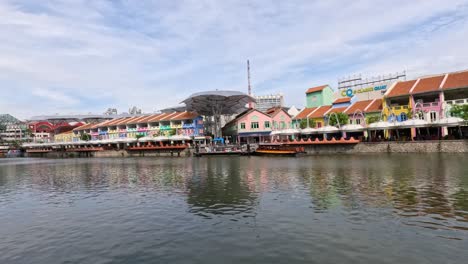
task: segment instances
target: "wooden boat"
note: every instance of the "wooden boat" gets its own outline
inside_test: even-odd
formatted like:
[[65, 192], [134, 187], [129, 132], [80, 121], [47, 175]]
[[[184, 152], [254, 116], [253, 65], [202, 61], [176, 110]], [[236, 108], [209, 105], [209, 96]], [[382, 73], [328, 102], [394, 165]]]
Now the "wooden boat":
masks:
[[280, 156], [295, 156], [299, 154], [304, 153], [304, 149], [301, 147], [295, 147], [286, 145], [279, 143], [263, 143], [265, 144], [260, 144], [258, 148], [255, 150], [254, 155], [259, 155]]

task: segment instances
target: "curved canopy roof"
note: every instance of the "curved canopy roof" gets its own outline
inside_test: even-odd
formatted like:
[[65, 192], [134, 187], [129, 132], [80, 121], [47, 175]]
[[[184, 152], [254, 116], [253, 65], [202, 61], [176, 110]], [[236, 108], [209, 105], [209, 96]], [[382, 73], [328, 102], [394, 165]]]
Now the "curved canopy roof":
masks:
[[189, 97], [183, 101], [189, 111], [194, 111], [200, 114], [209, 116], [214, 115], [226, 115], [235, 114], [240, 112], [246, 110], [245, 105], [251, 102], [255, 102], [255, 99], [248, 95], [241, 92], [235, 91], [225, 91], [211, 91], [201, 92], [193, 94]]

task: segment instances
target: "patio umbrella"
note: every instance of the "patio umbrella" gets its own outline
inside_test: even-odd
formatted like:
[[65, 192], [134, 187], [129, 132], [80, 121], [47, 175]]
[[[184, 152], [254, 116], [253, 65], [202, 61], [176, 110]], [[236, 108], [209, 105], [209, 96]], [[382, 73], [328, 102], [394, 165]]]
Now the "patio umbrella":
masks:
[[357, 124], [349, 124], [341, 127], [341, 130], [347, 132], [360, 132], [365, 130], [366, 128], [364, 126]]
[[316, 134], [318, 132], [317, 129], [313, 128], [308, 128], [310, 127], [303, 129], [301, 130], [301, 134], [307, 135], [312, 134]]

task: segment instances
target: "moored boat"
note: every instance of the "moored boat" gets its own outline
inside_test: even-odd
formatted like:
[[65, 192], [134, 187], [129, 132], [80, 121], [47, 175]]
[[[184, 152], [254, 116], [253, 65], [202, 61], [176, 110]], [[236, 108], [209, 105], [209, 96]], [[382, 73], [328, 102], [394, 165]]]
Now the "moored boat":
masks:
[[263, 143], [265, 144], [260, 144], [258, 148], [254, 151], [254, 155], [258, 155], [279, 156], [295, 156], [299, 154], [304, 153], [304, 148], [302, 147], [298, 147], [290, 146], [279, 143]]

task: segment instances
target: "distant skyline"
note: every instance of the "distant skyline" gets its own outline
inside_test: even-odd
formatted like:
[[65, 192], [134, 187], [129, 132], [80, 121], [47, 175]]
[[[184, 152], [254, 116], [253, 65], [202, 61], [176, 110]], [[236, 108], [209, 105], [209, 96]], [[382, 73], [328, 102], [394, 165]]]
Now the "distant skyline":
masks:
[[247, 92], [246, 60], [250, 59], [252, 88], [255, 95], [284, 93], [286, 105], [301, 108], [305, 105], [305, 91], [310, 87], [327, 84], [336, 89], [338, 78], [356, 74], [367, 76], [393, 73], [406, 70], [409, 78], [432, 74], [468, 69], [468, 0], [372, 1], [293, 1], [201, 1], [82, 1], [78, 0], [26, 1], [0, 0], [0, 113], [8, 113], [21, 119], [37, 115], [84, 113], [102, 113], [112, 106], [123, 112], [135, 105], [148, 113], [160, 109], [176, 105], [192, 93], [207, 90], [236, 90]]

